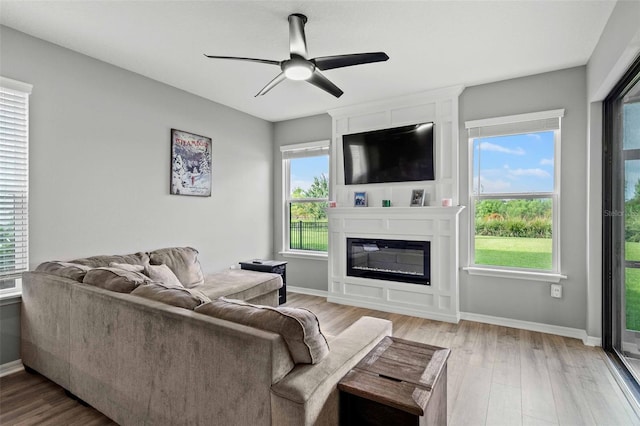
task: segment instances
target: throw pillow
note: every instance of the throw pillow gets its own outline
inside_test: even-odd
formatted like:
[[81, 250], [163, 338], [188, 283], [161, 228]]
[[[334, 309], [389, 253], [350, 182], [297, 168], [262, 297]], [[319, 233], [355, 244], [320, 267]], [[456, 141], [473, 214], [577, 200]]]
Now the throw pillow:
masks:
[[203, 283], [204, 279], [200, 264], [197, 258], [198, 251], [190, 247], [178, 247], [172, 248], [159, 249], [149, 253], [150, 261], [152, 265], [166, 264], [178, 278], [181, 283], [187, 288], [194, 287]]
[[86, 274], [91, 268], [84, 265], [66, 262], [54, 261], [46, 262], [39, 265], [35, 270], [37, 272], [44, 272], [71, 279], [78, 282], [82, 282]]
[[129, 293], [141, 284], [151, 281], [148, 277], [140, 273], [128, 271], [122, 269], [109, 267], [100, 267], [89, 270], [83, 279], [83, 283], [91, 285], [112, 291], [124, 293]]
[[325, 357], [329, 352], [328, 342], [321, 331], [317, 317], [310, 311], [303, 308], [281, 307], [274, 308], [268, 306], [254, 305], [238, 300], [219, 298], [196, 308], [196, 312], [280, 334], [285, 341], [293, 360], [297, 364], [315, 364]]
[[136, 272], [143, 273], [145, 268], [144, 265], [137, 265], [122, 263], [110, 262], [109, 267], [112, 267], [121, 269], [132, 272]]
[[171, 287], [184, 288], [181, 282], [167, 265], [161, 264], [163, 265], [147, 265], [145, 268], [145, 273], [151, 280], [155, 282], [159, 282], [167, 286]]
[[174, 306], [192, 310], [201, 305], [210, 301], [210, 299], [200, 291], [193, 289], [187, 289], [183, 287], [172, 287], [159, 283], [154, 282], [139, 286], [131, 293], [133, 295], [165, 303]]

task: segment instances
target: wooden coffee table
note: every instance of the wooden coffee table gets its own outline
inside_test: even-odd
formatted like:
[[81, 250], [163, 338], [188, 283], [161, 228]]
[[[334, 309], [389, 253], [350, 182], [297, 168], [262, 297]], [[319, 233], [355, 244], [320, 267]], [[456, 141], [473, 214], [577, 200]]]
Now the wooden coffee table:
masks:
[[340, 391], [340, 425], [446, 425], [447, 421], [447, 360], [450, 353], [449, 349], [387, 336], [353, 369], [339, 382], [338, 387]]

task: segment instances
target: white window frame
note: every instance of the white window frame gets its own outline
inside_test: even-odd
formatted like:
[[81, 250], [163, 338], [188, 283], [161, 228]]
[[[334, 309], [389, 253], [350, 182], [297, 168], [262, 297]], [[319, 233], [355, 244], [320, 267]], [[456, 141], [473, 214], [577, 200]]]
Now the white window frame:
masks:
[[[469, 163], [468, 167], [469, 173], [469, 265], [463, 269], [472, 275], [477, 275], [548, 282], [557, 282], [568, 277], [561, 274], [561, 264], [560, 241], [561, 231], [560, 212], [561, 198], [560, 194], [561, 170], [561, 122], [564, 115], [564, 109], [553, 110], [469, 121], [465, 122], [465, 127], [468, 131]], [[548, 271], [535, 269], [475, 264], [475, 205], [477, 200], [490, 199], [531, 199], [534, 198], [552, 198], [552, 270]], [[554, 187], [552, 192], [520, 193], [502, 193], [480, 194], [474, 193], [473, 175], [474, 169], [474, 152], [473, 147], [475, 139], [501, 135], [512, 135], [532, 133], [544, 131], [554, 131]]]
[[[18, 170], [17, 174], [7, 172], [8, 168], [0, 172], [0, 189], [4, 192], [7, 182], [17, 178], [20, 182], [20, 189], [25, 198], [24, 208], [26, 211], [20, 214], [22, 233], [21, 245], [17, 251], [21, 254], [21, 261], [17, 268], [0, 273], [0, 281], [14, 280], [14, 286], [10, 288], [0, 289], [0, 300], [20, 296], [22, 292], [22, 272], [27, 271], [29, 266], [28, 249], [29, 238], [28, 233], [28, 210], [29, 166], [28, 162], [29, 154], [29, 98], [34, 87], [30, 84], [0, 76], [0, 88], [2, 92], [22, 98], [24, 104], [23, 109], [18, 111], [18, 115], [24, 113], [24, 130], [14, 130], [10, 128], [15, 124], [10, 121], [6, 121], [6, 132], [2, 132], [0, 144], [4, 145], [4, 141], [12, 140], [17, 143], [24, 144], [24, 156], [18, 164], [25, 171], [23, 176]], [[6, 117], [10, 114], [15, 117], [15, 106], [13, 112], [9, 112], [9, 108], [4, 108], [2, 114]]]
[[[282, 246], [282, 251], [278, 252], [285, 257], [316, 259], [324, 260], [328, 259], [328, 252], [321, 251], [301, 250], [290, 249], [290, 204], [292, 200], [291, 196], [291, 167], [290, 160], [294, 158], [301, 158], [306, 157], [305, 152], [314, 155], [320, 150], [325, 151], [331, 162], [330, 151], [330, 140], [321, 140], [318, 141], [280, 146], [280, 150], [282, 155], [282, 197], [283, 201], [282, 205], [283, 209], [282, 214], [283, 219]], [[328, 202], [329, 198], [296, 198], [294, 202]]]

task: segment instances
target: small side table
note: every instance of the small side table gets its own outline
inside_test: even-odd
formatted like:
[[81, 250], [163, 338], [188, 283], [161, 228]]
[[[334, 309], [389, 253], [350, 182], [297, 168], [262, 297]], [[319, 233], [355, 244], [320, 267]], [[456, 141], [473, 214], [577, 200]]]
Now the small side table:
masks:
[[353, 369], [337, 384], [340, 394], [340, 425], [447, 425], [447, 360], [450, 353], [449, 349], [387, 336]]
[[266, 260], [249, 260], [251, 261], [240, 262], [241, 269], [263, 272], [281, 274], [283, 285], [279, 290], [279, 304], [282, 304], [286, 302], [286, 261]]

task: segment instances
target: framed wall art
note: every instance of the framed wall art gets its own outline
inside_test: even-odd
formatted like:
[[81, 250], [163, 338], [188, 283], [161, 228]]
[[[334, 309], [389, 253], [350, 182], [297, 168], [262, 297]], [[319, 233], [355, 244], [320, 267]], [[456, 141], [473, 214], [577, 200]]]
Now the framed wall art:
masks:
[[211, 196], [212, 178], [212, 139], [207, 137], [175, 129], [171, 129], [171, 171], [170, 194], [175, 195], [182, 195], [201, 196], [206, 197]]

